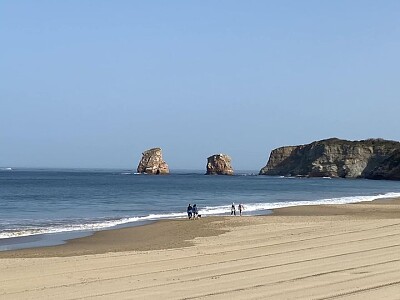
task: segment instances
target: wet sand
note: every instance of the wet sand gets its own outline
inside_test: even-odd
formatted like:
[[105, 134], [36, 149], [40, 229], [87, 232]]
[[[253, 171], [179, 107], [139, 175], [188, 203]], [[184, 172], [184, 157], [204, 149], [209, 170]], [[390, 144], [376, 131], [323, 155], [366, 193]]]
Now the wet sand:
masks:
[[0, 252], [0, 299], [160, 299], [277, 299], [400, 299], [400, 198], [355, 204], [340, 205], [306, 206], [278, 209], [272, 215], [251, 217], [208, 217], [193, 221], [185, 220], [164, 221], [144, 226], [98, 232], [92, 236], [74, 240], [65, 245]]

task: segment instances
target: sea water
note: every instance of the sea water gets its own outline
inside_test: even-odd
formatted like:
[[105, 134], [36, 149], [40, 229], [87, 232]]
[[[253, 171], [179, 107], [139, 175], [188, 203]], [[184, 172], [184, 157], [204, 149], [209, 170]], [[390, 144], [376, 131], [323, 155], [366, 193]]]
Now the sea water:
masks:
[[15, 249], [36, 246], [43, 246], [63, 243], [67, 239], [87, 235], [94, 231], [126, 226], [132, 226], [163, 219], [185, 218], [188, 204], [196, 204], [202, 217], [213, 215], [229, 215], [232, 202], [245, 205], [244, 215], [267, 214], [274, 208], [302, 205], [323, 204], [337, 204], [352, 203], [382, 198], [400, 196], [400, 182], [392, 181], [377, 181], [358, 179], [302, 178], [258, 176], [256, 172], [239, 172], [233, 176], [207, 176], [201, 171], [172, 171], [170, 175], [157, 176], [145, 175], [123, 170], [17, 170], [13, 169], [0, 171], [0, 250]]

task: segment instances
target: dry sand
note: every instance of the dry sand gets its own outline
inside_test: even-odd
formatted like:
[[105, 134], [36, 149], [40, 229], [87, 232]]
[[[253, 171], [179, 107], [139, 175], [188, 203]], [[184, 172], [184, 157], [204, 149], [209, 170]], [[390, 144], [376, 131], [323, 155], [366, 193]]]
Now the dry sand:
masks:
[[0, 299], [236, 299], [400, 299], [400, 199], [350, 205], [310, 206], [279, 209], [272, 216], [203, 218], [195, 221], [184, 220], [160, 222], [140, 227], [99, 232], [90, 237], [74, 240], [66, 245], [0, 253]]

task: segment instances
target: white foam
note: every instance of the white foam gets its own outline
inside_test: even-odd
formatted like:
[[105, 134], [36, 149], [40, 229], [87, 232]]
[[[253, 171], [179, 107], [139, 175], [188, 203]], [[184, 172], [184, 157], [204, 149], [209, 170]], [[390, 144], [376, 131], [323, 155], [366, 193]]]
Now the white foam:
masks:
[[120, 225], [142, 221], [154, 221], [164, 219], [168, 219], [181, 218], [186, 216], [186, 213], [182, 212], [182, 213], [152, 214], [142, 217], [135, 217], [125, 218], [114, 220], [103, 221], [103, 222], [92, 223], [56, 226], [52, 226], [44, 228], [32, 228], [20, 230], [1, 232], [0, 235], [0, 239], [28, 236], [44, 234], [50, 234], [66, 232], [81, 231], [95, 231], [108, 228], [114, 227]]
[[[335, 198], [329, 198], [317, 200], [307, 201], [294, 201], [284, 202], [262, 203], [245, 203], [244, 206], [246, 212], [253, 212], [265, 210], [269, 210], [286, 207], [308, 205], [336, 204], [345, 204], [362, 202], [369, 201], [386, 198], [391, 198], [400, 197], [400, 193], [388, 193], [386, 194], [377, 195], [369, 196], [355, 196]], [[199, 214], [206, 215], [220, 215], [230, 213], [231, 207], [230, 204], [225, 206], [206, 207], [203, 209], [199, 210]]]
[[[186, 212], [172, 212], [174, 213], [152, 214], [148, 215], [148, 216], [124, 218], [93, 223], [64, 225], [56, 225], [44, 228], [33, 228], [0, 232], [0, 239], [5, 239], [10, 238], [44, 234], [48, 234], [78, 231], [95, 231], [129, 223], [133, 223], [143, 221], [154, 221], [164, 219], [172, 219], [183, 218], [187, 216]], [[284, 202], [262, 203], [244, 203], [245, 212], [253, 212], [269, 210], [278, 208], [305, 205], [338, 204], [342, 204], [353, 203], [376, 200], [376, 199], [400, 197], [400, 193], [388, 193], [371, 196], [356, 196], [335, 198], [331, 198], [309, 201], [294, 201]], [[199, 214], [204, 216], [209, 215], [222, 215], [230, 213], [231, 204], [220, 206], [210, 206], [199, 209]]]
[[[386, 198], [391, 198], [400, 197], [400, 193], [388, 193], [386, 194], [377, 195], [371, 196], [355, 196], [335, 198], [331, 198], [309, 201], [293, 201], [285, 202], [263, 203], [253, 203], [245, 204], [245, 210], [249, 212], [264, 210], [269, 210], [279, 208], [296, 206], [311, 205], [336, 204], [345, 204], [363, 202], [369, 201]], [[230, 211], [230, 206], [224, 210], [226, 212]]]

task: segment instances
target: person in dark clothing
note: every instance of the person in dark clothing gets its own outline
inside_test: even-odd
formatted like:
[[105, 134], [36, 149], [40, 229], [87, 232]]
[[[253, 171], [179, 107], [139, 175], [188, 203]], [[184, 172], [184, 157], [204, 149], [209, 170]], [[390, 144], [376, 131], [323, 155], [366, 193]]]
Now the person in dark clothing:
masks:
[[190, 203], [187, 208], [187, 210], [188, 218], [191, 219], [192, 217], [193, 209]]
[[196, 219], [198, 215], [198, 211], [197, 206], [198, 205], [194, 204], [192, 209], [193, 213], [193, 219]]
[[243, 204], [241, 202], [238, 206], [238, 208], [240, 216], [242, 216], [242, 212], [244, 208]]
[[235, 215], [236, 217], [236, 210], [235, 205], [236, 204], [232, 203], [231, 210], [231, 215]]

